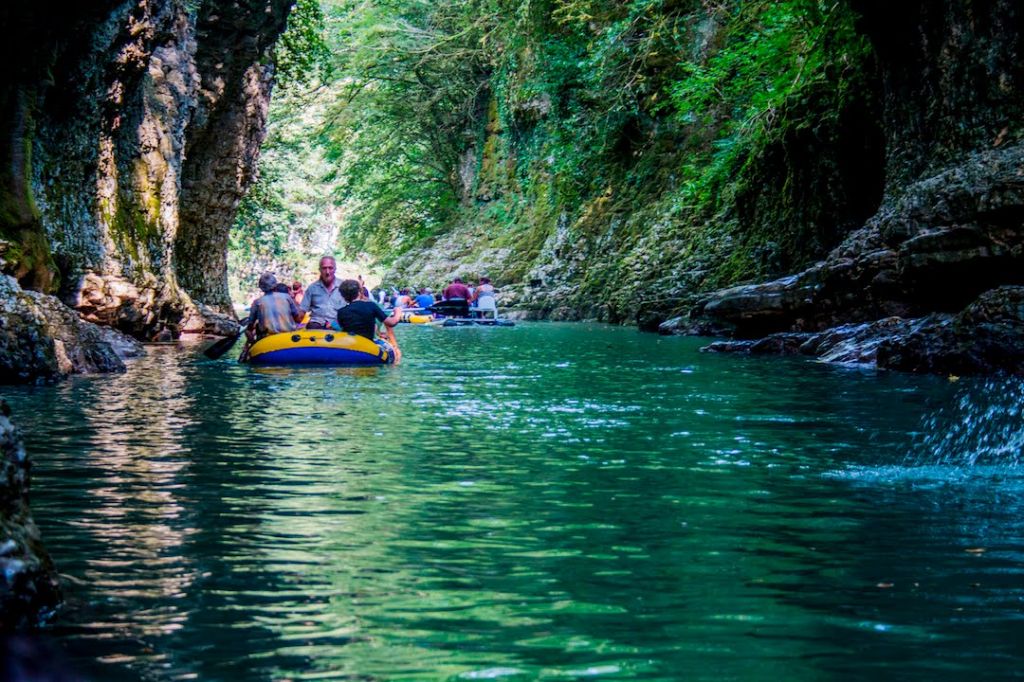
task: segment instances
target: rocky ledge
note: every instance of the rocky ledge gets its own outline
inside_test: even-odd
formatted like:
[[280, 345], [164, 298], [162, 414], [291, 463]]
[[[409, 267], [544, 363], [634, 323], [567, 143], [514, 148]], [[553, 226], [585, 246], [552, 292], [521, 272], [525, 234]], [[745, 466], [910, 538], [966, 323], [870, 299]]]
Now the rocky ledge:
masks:
[[60, 595], [55, 568], [42, 546], [39, 533], [29, 511], [28, 501], [30, 465], [17, 428], [10, 422], [8, 406], [0, 400], [0, 632], [7, 632], [39, 624], [59, 605]]
[[1024, 275], [1024, 145], [972, 154], [966, 161], [911, 186], [901, 196], [886, 203], [866, 225], [853, 233], [823, 261], [800, 273], [766, 283], [734, 287], [710, 294], [688, 316], [663, 322], [658, 331], [665, 334], [721, 334], [742, 340], [712, 344], [710, 350], [753, 352], [799, 352], [838, 362], [858, 362], [896, 369], [938, 372], [982, 372], [1000, 370], [1023, 373], [1024, 317], [1022, 290]]
[[774, 355], [808, 355], [829, 362], [875, 366], [884, 369], [964, 375], [1003, 371], [1024, 376], [1024, 286], [1007, 286], [988, 291], [957, 315], [935, 313], [924, 317], [907, 319], [894, 316], [873, 322], [842, 325], [820, 332], [781, 332], [755, 340], [717, 341], [706, 347], [706, 351]]
[[176, 338], [183, 334], [208, 334], [218, 336], [235, 335], [239, 330], [238, 321], [192, 299], [178, 289], [148, 273], [141, 274], [136, 282], [117, 275], [103, 275], [90, 272], [78, 278], [75, 286], [63, 296], [63, 301], [78, 312], [85, 321], [116, 329], [133, 337], [162, 341]]
[[137, 341], [113, 329], [86, 322], [75, 312], [55, 297], [32, 291], [22, 290], [13, 277], [0, 275], [0, 384], [44, 382], [56, 380], [72, 374], [125, 371], [124, 359], [142, 354], [143, 348]]

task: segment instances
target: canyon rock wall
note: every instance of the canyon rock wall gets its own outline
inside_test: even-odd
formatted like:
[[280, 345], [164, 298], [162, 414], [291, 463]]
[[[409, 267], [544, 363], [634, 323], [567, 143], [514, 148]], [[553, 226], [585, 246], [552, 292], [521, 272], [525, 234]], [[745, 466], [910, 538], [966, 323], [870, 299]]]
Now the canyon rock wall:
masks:
[[[889, 322], [859, 329], [861, 361], [905, 369], [973, 372], [997, 369], [1024, 372], [1019, 362], [956, 360], [985, 354], [989, 342], [981, 326], [991, 318], [976, 311], [998, 309], [1006, 327], [997, 334], [1004, 342], [1020, 330], [1019, 285], [1024, 284], [1024, 136], [1024, 66], [1019, 57], [1024, 47], [1024, 12], [1016, 3], [1000, 0], [965, 2], [904, 3], [898, 7], [867, 2], [853, 3], [862, 14], [862, 26], [877, 52], [883, 89], [886, 172], [884, 199], [880, 210], [821, 262], [802, 272], [766, 283], [735, 287], [710, 294], [690, 315], [663, 323], [663, 333], [720, 332], [750, 339], [770, 335], [759, 351], [793, 352], [792, 333], [817, 332], [839, 326], [885, 319]], [[717, 344], [712, 349], [751, 351], [751, 343]], [[819, 345], [803, 345], [801, 352], [827, 356]]]
[[167, 331], [226, 331], [231, 325], [216, 313], [229, 313], [223, 252], [234, 209], [252, 176], [264, 128], [272, 74], [269, 51], [284, 26], [291, 3], [286, 0], [242, 1], [133, 0], [99, 3], [64, 12], [46, 2], [8, 6], [2, 10], [7, 62], [21, 65], [0, 86], [0, 157], [5, 171], [0, 175], [0, 238], [4, 243], [5, 270], [27, 288], [55, 292], [88, 320], [115, 327], [142, 339]]
[[[855, 16], [846, 2], [829, 3], [828, 20], [808, 9], [817, 3], [778, 3], [790, 23], [768, 30], [762, 10], [773, 3], [672, 3], [649, 8], [660, 29], [619, 35], [628, 3], [603, 2], [604, 16], [579, 27], [587, 41], [551, 47], [559, 30], [538, 16], [534, 39], [489, 82], [488, 104], [479, 106], [474, 148], [466, 152], [458, 169], [463, 206], [454, 226], [394, 261], [388, 278], [398, 284], [437, 286], [451, 276], [489, 275], [501, 290], [501, 305], [526, 318], [595, 319], [650, 329], [694, 303], [701, 294], [732, 282], [777, 276], [820, 259], [877, 210], [883, 196], [884, 140], [880, 124], [881, 88], [869, 46], [854, 29]], [[728, 73], [707, 100], [687, 98], [706, 80]], [[792, 55], [828, 44], [805, 72]], [[766, 71], [794, 68], [784, 87], [767, 83]], [[791, 48], [777, 53], [764, 41], [772, 33], [785, 35]], [[671, 32], [673, 41], [645, 54], [640, 44]], [[635, 58], [629, 67], [612, 68], [620, 45]], [[759, 110], [747, 96], [752, 91], [772, 101]], [[635, 66], [636, 82], [616, 80]], [[736, 64], [767, 63], [749, 73]], [[743, 93], [727, 92], [734, 82], [744, 84]], [[605, 55], [602, 39], [618, 46]], [[606, 100], [623, 104], [606, 112]], [[641, 81], [642, 98], [632, 88]]]
[[[269, 51], [284, 28], [292, 0], [136, 0], [69, 3], [41, 0], [32, 3], [10, 2], [0, 5], [0, 53], [6, 66], [0, 75], [0, 383], [45, 382], [78, 373], [123, 371], [123, 359], [142, 351], [134, 339], [169, 338], [185, 332], [231, 333], [237, 328], [226, 292], [225, 243], [238, 201], [252, 178], [265, 125], [273, 72]], [[28, 508], [29, 461], [4, 404], [0, 420], [0, 632], [39, 624], [60, 602], [55, 568], [43, 549]]]
[[950, 0], [883, 3], [876, 0], [851, 0], [852, 8], [860, 14], [859, 29], [869, 38], [877, 56], [883, 92], [883, 128], [886, 140], [886, 196], [891, 199], [903, 193], [901, 189], [959, 163], [967, 153], [999, 147], [1021, 137], [1024, 108], [1024, 64], [1020, 57], [1024, 42], [1024, 8], [1012, 0]]

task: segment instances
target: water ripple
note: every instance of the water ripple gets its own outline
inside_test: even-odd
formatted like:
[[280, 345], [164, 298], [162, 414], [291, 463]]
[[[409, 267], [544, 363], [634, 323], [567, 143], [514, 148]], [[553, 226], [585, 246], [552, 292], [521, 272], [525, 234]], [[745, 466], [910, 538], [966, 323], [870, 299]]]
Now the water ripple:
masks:
[[34, 513], [63, 576], [68, 603], [52, 632], [76, 664], [95, 679], [758, 679], [861, 679], [866, 671], [899, 671], [906, 678], [963, 677], [982, 666], [993, 677], [1017, 675], [1021, 664], [1024, 528], [1019, 461], [1021, 384], [851, 372], [802, 361], [700, 355], [698, 340], [665, 338], [596, 325], [525, 324], [512, 329], [400, 329], [406, 363], [389, 369], [249, 368], [158, 347], [124, 374], [10, 391], [35, 461]]

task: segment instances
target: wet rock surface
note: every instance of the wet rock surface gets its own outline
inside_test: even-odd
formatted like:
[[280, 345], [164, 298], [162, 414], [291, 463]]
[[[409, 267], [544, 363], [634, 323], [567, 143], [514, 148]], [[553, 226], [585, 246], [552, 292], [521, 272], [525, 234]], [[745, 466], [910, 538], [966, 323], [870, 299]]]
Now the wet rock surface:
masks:
[[21, 289], [13, 277], [0, 275], [0, 383], [27, 383], [56, 380], [74, 374], [125, 371], [124, 359], [142, 354], [143, 348], [137, 341], [113, 329], [96, 325], [81, 319], [78, 314], [55, 297]]
[[0, 400], [0, 633], [31, 627], [40, 623], [50, 615], [60, 602], [60, 591], [54, 566], [42, 545], [39, 532], [31, 516], [28, 505], [30, 464], [19, 433], [10, 419], [10, 409]]
[[1002, 150], [976, 153], [965, 162], [910, 187], [902, 197], [883, 207], [865, 227], [851, 235], [822, 262], [800, 273], [770, 282], [735, 287], [710, 294], [692, 315], [714, 320], [732, 329], [738, 337], [753, 337], [784, 330], [815, 331], [852, 321], [867, 321], [890, 316], [915, 317], [932, 312], [957, 312], [982, 292], [1003, 284], [1024, 284], [1024, 146], [1020, 145]]
[[716, 341], [703, 349], [712, 352], [735, 352], [756, 355], [807, 355], [829, 362], [874, 366], [883, 369], [963, 375], [1003, 372], [1024, 375], [1024, 286], [1005, 286], [986, 292], [958, 314], [936, 313], [919, 318], [908, 319], [893, 317], [866, 323], [841, 325], [821, 332], [780, 332], [755, 340]]
[[893, 338], [881, 344], [878, 349], [877, 362], [879, 367], [903, 370], [933, 372], [961, 375], [1001, 371], [1024, 376], [1024, 286], [1004, 286], [985, 293], [956, 316], [949, 319], [942, 317], [933, 320], [910, 333]]
[[911, 334], [920, 328], [939, 323], [943, 320], [934, 318], [912, 319], [891, 317], [868, 323], [853, 323], [836, 327], [820, 332], [782, 332], [751, 340], [722, 340], [713, 342], [702, 349], [709, 352], [738, 353], [753, 355], [804, 355], [835, 363], [877, 366], [878, 351], [880, 346]]
[[[903, 195], [886, 204], [866, 226], [851, 235], [822, 262], [800, 273], [771, 282], [735, 287], [712, 293], [688, 316], [662, 324], [661, 333], [689, 333], [696, 328], [718, 328], [739, 339], [754, 339], [783, 332], [830, 332], [834, 341], [821, 340], [823, 350], [808, 353], [829, 360], [840, 337], [859, 348], [865, 362], [874, 362], [876, 351], [878, 365], [898, 369], [942, 372], [1017, 371], [1014, 347], [1024, 345], [1024, 338], [1014, 324], [1014, 295], [1024, 279], [1024, 145], [971, 154], [967, 160], [909, 187]], [[753, 343], [714, 345], [715, 350], [735, 349], [755, 352], [764, 347]], [[1009, 354], [1005, 362], [992, 356], [995, 346]], [[834, 360], [845, 362], [850, 354], [838, 351]], [[876, 337], [888, 334], [892, 337], [884, 343]], [[850, 323], [871, 323], [852, 328]]]

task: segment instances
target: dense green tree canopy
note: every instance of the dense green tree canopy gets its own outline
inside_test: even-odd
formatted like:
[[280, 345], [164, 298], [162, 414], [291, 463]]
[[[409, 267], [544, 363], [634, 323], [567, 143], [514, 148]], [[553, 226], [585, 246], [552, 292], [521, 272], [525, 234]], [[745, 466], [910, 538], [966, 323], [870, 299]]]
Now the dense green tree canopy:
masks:
[[[278, 52], [280, 79], [260, 181], [244, 205], [233, 245], [237, 262], [265, 261], [332, 225], [335, 249], [347, 253], [367, 252], [385, 261], [459, 224], [486, 223], [488, 234], [535, 252], [558, 211], [583, 215], [586, 205], [612, 193], [642, 208], [655, 198], [669, 230], [678, 236], [734, 211], [735, 197], [755, 180], [766, 150], [803, 129], [820, 138], [864, 88], [864, 65], [870, 56], [844, 0], [516, 0], [325, 0], [320, 5], [302, 0]], [[798, 260], [825, 246], [810, 217], [794, 211], [782, 217], [804, 226], [788, 235], [752, 235], [748, 256], [759, 243], [785, 242]], [[756, 259], [747, 258], [722, 271], [723, 280], [755, 275]]]

